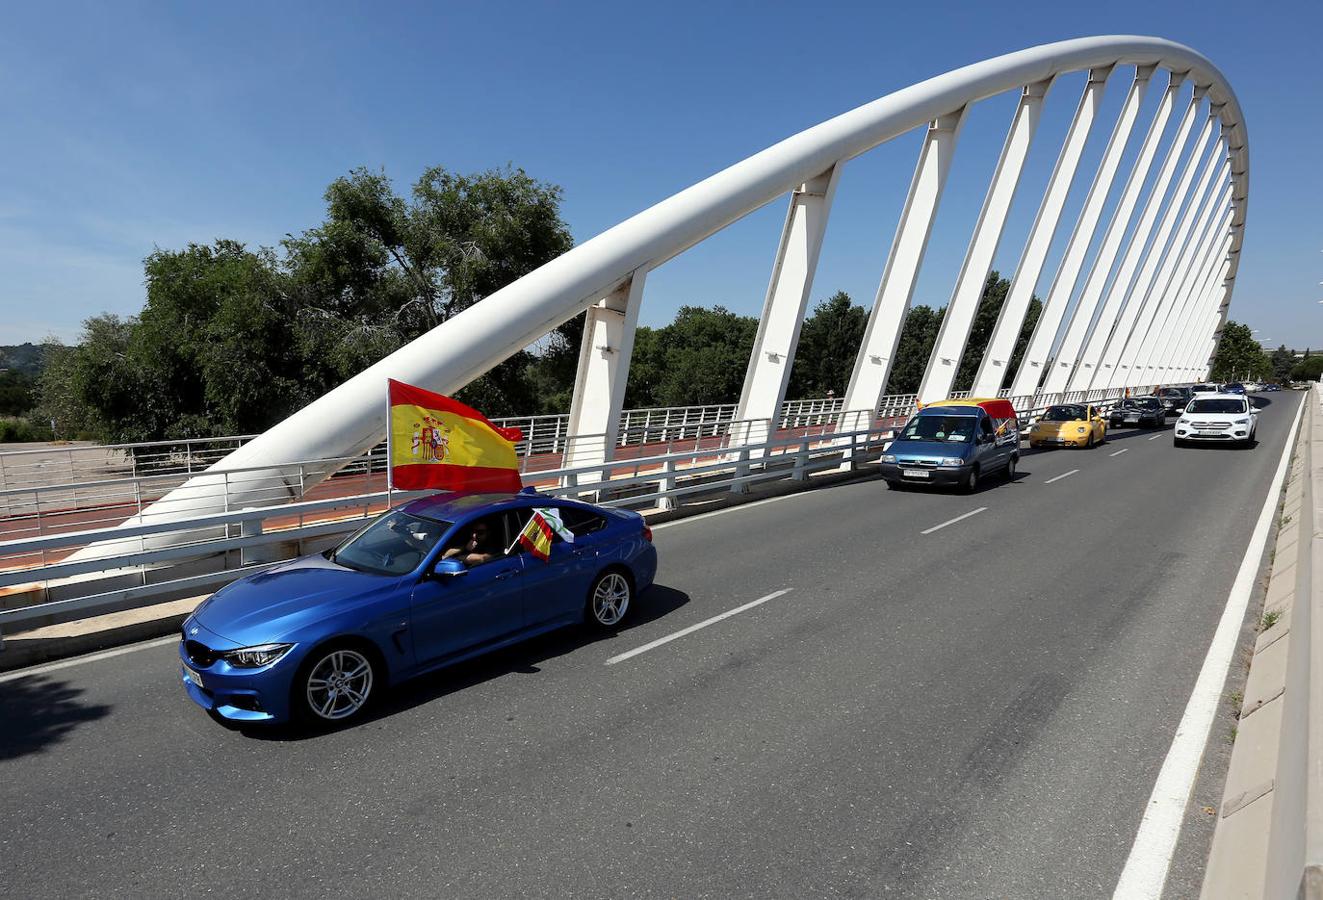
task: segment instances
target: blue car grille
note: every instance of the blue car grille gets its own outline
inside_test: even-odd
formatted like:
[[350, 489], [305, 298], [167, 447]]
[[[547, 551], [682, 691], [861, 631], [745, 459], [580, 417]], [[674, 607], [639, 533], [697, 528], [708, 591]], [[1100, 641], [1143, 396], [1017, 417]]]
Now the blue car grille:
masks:
[[919, 468], [935, 468], [939, 465], [936, 460], [903, 459], [898, 462], [902, 467]]

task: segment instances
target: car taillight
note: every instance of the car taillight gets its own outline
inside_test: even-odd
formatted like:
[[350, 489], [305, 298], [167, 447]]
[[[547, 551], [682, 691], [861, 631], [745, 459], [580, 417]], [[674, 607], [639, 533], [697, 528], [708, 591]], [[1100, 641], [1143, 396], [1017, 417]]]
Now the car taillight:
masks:
[[648, 542], [652, 542], [653, 536], [651, 528], [646, 524], [643, 525], [642, 535], [643, 539]]

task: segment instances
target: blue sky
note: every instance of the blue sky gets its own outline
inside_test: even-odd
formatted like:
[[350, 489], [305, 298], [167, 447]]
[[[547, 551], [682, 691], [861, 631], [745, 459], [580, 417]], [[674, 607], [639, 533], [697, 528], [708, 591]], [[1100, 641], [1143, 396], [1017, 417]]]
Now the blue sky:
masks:
[[[1250, 218], [1231, 315], [1273, 342], [1323, 347], [1323, 259], [1320, 74], [1323, 3], [1113, 3], [1102, 4], [1020, 3], [670, 3], [194, 4], [29, 4], [9, 7], [0, 40], [0, 120], [6, 124], [0, 180], [0, 343], [77, 336], [81, 319], [105, 311], [133, 315], [144, 302], [141, 261], [150, 251], [225, 237], [265, 246], [320, 222], [326, 183], [358, 165], [384, 169], [403, 191], [429, 164], [472, 172], [509, 162], [564, 188], [563, 214], [580, 241], [788, 135], [901, 87], [970, 62], [1053, 40], [1107, 33], [1151, 34], [1184, 42], [1210, 57], [1227, 75], [1247, 115], [1251, 159]], [[839, 289], [870, 305], [915, 159], [919, 136], [911, 133], [848, 164], [842, 179], [813, 292], [814, 303]], [[778, 201], [651, 274], [641, 321], [664, 324], [681, 304], [718, 305], [755, 315], [761, 306], [784, 209]], [[1015, 101], [1006, 95], [977, 105], [966, 124], [914, 302], [946, 304]], [[995, 265], [1012, 271], [1083, 81], [1061, 78], [1054, 89]], [[1118, 74], [1085, 158], [1095, 166], [1129, 81]], [[1043, 293], [1070, 229], [1062, 228], [1038, 293]], [[1072, 222], [1088, 185], [1078, 180], [1063, 221]], [[1159, 94], [1151, 90], [1135, 145]]]

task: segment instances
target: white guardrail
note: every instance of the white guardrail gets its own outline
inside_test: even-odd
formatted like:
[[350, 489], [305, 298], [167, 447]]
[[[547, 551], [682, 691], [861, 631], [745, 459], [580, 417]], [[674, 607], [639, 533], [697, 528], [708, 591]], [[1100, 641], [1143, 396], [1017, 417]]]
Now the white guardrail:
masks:
[[[245, 501], [244, 508], [168, 521], [168, 501], [152, 501], [183, 483], [215, 443], [184, 442], [186, 469], [168, 473], [0, 489], [6, 540], [0, 540], [0, 629], [61, 621], [76, 614], [132, 608], [195, 594], [273, 564], [327, 546], [391, 504], [415, 495], [386, 492], [384, 448], [359, 457], [230, 470], [223, 477]], [[804, 479], [809, 472], [863, 462], [890, 436], [894, 421], [914, 411], [914, 394], [890, 397], [867, 427], [843, 427], [839, 398], [788, 402], [778, 423], [732, 421], [733, 405], [626, 411], [612, 461], [575, 467], [566, 464], [579, 449], [601, 446], [601, 434], [571, 438], [559, 432], [565, 417], [532, 417], [501, 422], [526, 427], [526, 443], [546, 442], [544, 452], [523, 454], [523, 478], [551, 495], [598, 497], [607, 505], [671, 507], [686, 494], [724, 489], [742, 491], [751, 483], [768, 479]], [[1012, 398], [1025, 420], [1055, 402], [1107, 402], [1102, 391], [1048, 397]], [[248, 479], [270, 481], [274, 470], [288, 489], [255, 496]], [[158, 469], [166, 466], [165, 442], [132, 446], [130, 455], [146, 449]], [[40, 507], [44, 497], [49, 505], [63, 503], [68, 520], [57, 527]], [[64, 560], [68, 554], [104, 543], [107, 555]], [[162, 547], [148, 536], [185, 535], [184, 542]], [[304, 476], [330, 469], [338, 473], [325, 482]]]
[[[350, 496], [246, 509], [179, 520], [151, 522], [0, 541], [0, 562], [114, 541], [114, 556], [51, 563], [34, 568], [0, 570], [0, 604], [0, 629], [50, 622], [96, 611], [134, 608], [195, 593], [330, 544], [394, 502], [422, 495], [378, 491]], [[723, 490], [742, 492], [752, 483], [776, 479], [804, 480], [811, 472], [859, 464], [874, 455], [891, 435], [890, 427], [846, 432], [824, 432], [765, 440], [736, 447], [706, 446], [680, 452], [616, 460], [573, 469], [555, 469], [537, 474], [551, 496], [599, 495], [599, 503], [610, 506], [671, 506], [685, 494]], [[124, 540], [168, 533], [187, 533], [188, 543], [151, 548], [124, 553]], [[216, 563], [206, 571], [194, 571], [199, 561]], [[22, 602], [25, 596], [42, 602]]]

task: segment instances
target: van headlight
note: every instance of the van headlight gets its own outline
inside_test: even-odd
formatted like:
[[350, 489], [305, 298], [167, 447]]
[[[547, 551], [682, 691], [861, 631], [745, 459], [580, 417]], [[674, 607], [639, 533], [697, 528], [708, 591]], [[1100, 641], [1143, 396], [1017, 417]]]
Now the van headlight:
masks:
[[897, 459], [896, 455], [884, 453], [880, 457], [880, 462], [885, 463], [896, 463]]
[[273, 643], [238, 649], [220, 654], [225, 661], [236, 668], [256, 668], [269, 665], [277, 661], [285, 655], [294, 645], [287, 643]]
[[947, 457], [941, 459], [941, 465], [945, 467], [957, 467], [964, 464], [964, 460], [959, 457]]

